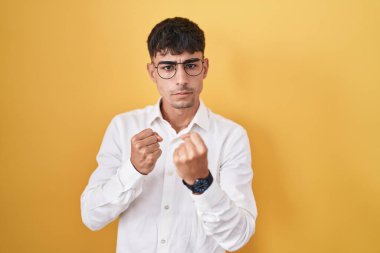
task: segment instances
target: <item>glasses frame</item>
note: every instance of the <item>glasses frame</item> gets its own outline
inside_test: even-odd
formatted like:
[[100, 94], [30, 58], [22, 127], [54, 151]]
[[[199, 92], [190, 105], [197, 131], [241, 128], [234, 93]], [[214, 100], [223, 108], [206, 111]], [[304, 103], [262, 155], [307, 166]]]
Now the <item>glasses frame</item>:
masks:
[[[157, 71], [157, 74], [163, 79], [169, 79], [173, 78], [176, 74], [177, 70], [177, 66], [181, 64], [183, 65], [188, 64], [190, 64], [194, 62], [201, 61], [202, 63], [202, 68], [199, 73], [200, 74], [192, 75], [191, 75], [187, 72], [185, 66], [184, 69], [185, 73], [190, 76], [197, 76], [201, 74], [204, 68], [203, 63], [204, 65], [204, 57], [201, 58], [203, 59], [198, 58], [194, 58], [188, 59], [181, 63], [180, 63], [173, 61], [162, 61], [157, 64], [157, 66], [154, 65], [153, 61], [151, 62], [154, 67]], [[158, 68], [160, 64], [170, 64], [175, 65], [175, 69], [174, 73], [171, 77], [167, 78], [161, 76], [158, 70]]]

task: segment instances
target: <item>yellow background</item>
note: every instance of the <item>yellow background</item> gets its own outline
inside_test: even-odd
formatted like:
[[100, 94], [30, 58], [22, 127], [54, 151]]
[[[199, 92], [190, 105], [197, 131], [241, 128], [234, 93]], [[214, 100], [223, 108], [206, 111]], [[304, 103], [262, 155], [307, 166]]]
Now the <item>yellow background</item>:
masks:
[[0, 145], [0, 230], [0, 252], [92, 252], [115, 252], [116, 238], [116, 222], [97, 232], [91, 232], [81, 223], [79, 199], [91, 173], [96, 167], [96, 156], [105, 130], [113, 115], [157, 102], [158, 94], [145, 69], [148, 58], [146, 39], [152, 27], [166, 17], [185, 16], [197, 22], [206, 33], [206, 55], [210, 60], [210, 72], [204, 84], [203, 100], [212, 110], [241, 124], [248, 130], [253, 150], [254, 190], [259, 212], [256, 235], [240, 252], [270, 253], [297, 252], [380, 252], [380, 74], [380, 1], [351, 0], [341, 1], [322, 0], [304, 1], [196, 1], [9, 1], [0, 2], [0, 80], [1, 84], [0, 101], [1, 132]]

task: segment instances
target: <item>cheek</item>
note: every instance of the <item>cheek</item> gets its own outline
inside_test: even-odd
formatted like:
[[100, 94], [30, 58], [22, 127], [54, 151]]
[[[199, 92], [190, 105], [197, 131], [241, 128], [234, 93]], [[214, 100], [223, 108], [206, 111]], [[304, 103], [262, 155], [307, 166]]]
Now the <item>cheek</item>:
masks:
[[199, 81], [198, 79], [198, 84], [196, 88], [198, 94], [201, 93], [202, 89], [203, 91], [203, 82], [201, 78]]
[[163, 87], [158, 84], [157, 85], [157, 88], [160, 94], [163, 95], [163, 91], [164, 92], [162, 88]]
[[157, 87], [157, 88], [160, 94], [163, 96], [169, 93], [168, 84], [160, 82], [158, 82], [156, 83]]

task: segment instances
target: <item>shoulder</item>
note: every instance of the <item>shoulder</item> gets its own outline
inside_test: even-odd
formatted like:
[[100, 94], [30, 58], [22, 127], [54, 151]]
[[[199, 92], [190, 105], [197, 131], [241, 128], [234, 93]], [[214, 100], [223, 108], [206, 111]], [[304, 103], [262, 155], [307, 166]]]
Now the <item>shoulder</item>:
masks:
[[113, 124], [120, 128], [126, 127], [128, 124], [128, 127], [136, 126], [137, 127], [145, 125], [147, 121], [152, 114], [154, 110], [154, 105], [147, 105], [146, 107], [132, 110], [116, 114], [111, 120], [111, 124]]
[[122, 120], [131, 118], [142, 117], [146, 115], [149, 115], [153, 110], [154, 106], [152, 105], [147, 105], [146, 107], [142, 108], [140, 108], [124, 112], [116, 114], [114, 117], [115, 118], [119, 120]]
[[208, 108], [209, 114], [210, 122], [213, 129], [218, 130], [220, 130], [226, 133], [233, 133], [246, 134], [246, 131], [244, 127], [238, 123], [219, 114], [213, 112], [209, 109]]

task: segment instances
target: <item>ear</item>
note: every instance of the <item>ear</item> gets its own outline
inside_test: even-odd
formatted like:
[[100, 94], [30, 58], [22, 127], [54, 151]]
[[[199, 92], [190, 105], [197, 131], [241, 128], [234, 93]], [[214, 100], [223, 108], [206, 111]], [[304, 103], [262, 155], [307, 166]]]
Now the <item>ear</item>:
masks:
[[203, 78], [204, 80], [207, 76], [209, 67], [209, 59], [207, 58], [204, 59], [203, 67], [204, 69], [203, 74]]
[[154, 63], [147, 63], [147, 71], [150, 78], [154, 83], [156, 83], [155, 72], [155, 68], [153, 64]]

